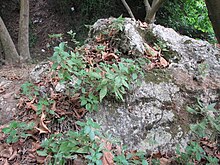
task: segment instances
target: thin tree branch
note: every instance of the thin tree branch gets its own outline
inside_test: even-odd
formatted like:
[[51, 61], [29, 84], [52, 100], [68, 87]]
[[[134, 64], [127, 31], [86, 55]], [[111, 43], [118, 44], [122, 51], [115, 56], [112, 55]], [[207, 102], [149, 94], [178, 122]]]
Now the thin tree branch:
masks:
[[129, 6], [125, 0], [121, 0], [124, 6], [128, 12], [131, 18], [135, 19], [135, 18]]
[[146, 12], [150, 11], [151, 9], [151, 7], [148, 0], [144, 0], [145, 8]]
[[165, 0], [154, 0], [152, 6], [152, 11], [151, 12], [155, 14], [161, 6], [162, 4]]
[[153, 0], [152, 3], [151, 7], [152, 5], [152, 7], [155, 6], [156, 3], [159, 3], [157, 2], [161, 0]]

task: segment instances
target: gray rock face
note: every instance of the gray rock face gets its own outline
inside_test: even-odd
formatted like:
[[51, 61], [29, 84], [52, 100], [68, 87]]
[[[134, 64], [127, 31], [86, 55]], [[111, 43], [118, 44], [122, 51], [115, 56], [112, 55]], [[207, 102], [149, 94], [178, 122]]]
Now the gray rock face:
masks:
[[[12, 99], [10, 99], [14, 93], [15, 92], [5, 93], [4, 92], [2, 93], [4, 94], [0, 95], [0, 124], [4, 124], [12, 119], [14, 114], [15, 114], [16, 110], [16, 101], [15, 101]], [[12, 83], [13, 82], [2, 77], [0, 77], [0, 88], [3, 89], [7, 90], [11, 85]]]
[[[172, 52], [175, 52], [176, 56], [179, 60], [178, 62], [172, 62], [169, 68], [174, 79], [176, 84], [181, 85], [187, 90], [195, 91], [198, 97], [203, 99], [202, 101], [208, 104], [209, 103], [215, 101], [219, 101], [219, 97], [220, 77], [220, 51], [212, 45], [206, 41], [198, 40], [193, 39], [186, 36], [182, 36], [177, 33], [172, 29], [163, 27], [159, 25], [154, 25], [152, 29], [153, 34], [158, 38], [166, 42], [167, 46], [169, 47]], [[198, 91], [202, 91], [199, 94]]]
[[[189, 129], [190, 117], [186, 110], [186, 106], [196, 103], [196, 98], [201, 98], [204, 104], [216, 102], [220, 105], [220, 51], [212, 45], [205, 41], [197, 40], [185, 36], [181, 36], [172, 29], [157, 25], [153, 25], [150, 29], [145, 27], [131, 19], [125, 19], [125, 28], [121, 35], [121, 43], [118, 43], [119, 49], [125, 52], [132, 50], [134, 56], [140, 56], [144, 53], [146, 40], [148, 35], [161, 41], [167, 45], [170, 53], [174, 55], [169, 59], [170, 65], [167, 69], [159, 70], [155, 70], [147, 72], [144, 79], [139, 87], [134, 87], [134, 90], [125, 96], [125, 102], [118, 103], [113, 100], [105, 100], [101, 106], [99, 112], [88, 113], [86, 117], [91, 117], [100, 123], [103, 132], [110, 132], [113, 136], [121, 138], [124, 144], [130, 149], [135, 149], [147, 151], [175, 152], [177, 143], [184, 149], [188, 141], [192, 139], [192, 134]], [[91, 42], [95, 42], [94, 38], [101, 32], [107, 30], [115, 18], [98, 20], [92, 27], [89, 33], [89, 37], [87, 41], [88, 47]], [[41, 64], [41, 67], [36, 67], [32, 73], [31, 77], [35, 82], [39, 81], [42, 74], [49, 69], [48, 64]], [[65, 85], [59, 84], [55, 87], [57, 92], [61, 92], [65, 91]], [[73, 80], [70, 85], [74, 85], [77, 78], [73, 77]]]
[[[122, 37], [118, 47], [122, 52], [132, 51], [131, 50], [135, 52], [133, 55], [138, 56], [143, 54], [145, 49], [144, 43], [144, 39], [139, 33], [138, 29], [139, 23], [135, 21], [131, 21], [130, 19], [125, 19], [124, 30], [125, 35], [120, 36]], [[92, 27], [89, 33], [89, 36], [88, 41], [93, 41], [93, 39], [92, 39], [95, 35], [99, 35], [100, 33], [100, 32], [104, 31], [109, 28], [109, 24], [110, 25], [114, 22], [115, 18], [111, 18], [109, 19], [99, 19]], [[121, 42], [122, 41], [124, 42]]]
[[113, 135], [122, 139], [124, 144], [128, 145], [129, 148], [141, 150], [158, 151], [164, 152], [168, 151], [175, 151], [176, 144], [180, 144], [183, 149], [185, 147], [189, 139], [190, 133], [185, 133], [185, 128], [178, 122], [178, 118], [173, 110], [172, 103], [173, 105], [176, 99], [184, 100], [179, 95], [180, 89], [178, 86], [172, 83], [162, 83], [156, 84], [152, 82], [143, 82], [139, 89], [138, 89], [132, 94], [126, 97], [125, 103], [119, 103], [115, 104], [110, 101], [107, 101], [101, 105], [100, 109], [98, 113], [88, 114], [90, 118], [91, 117], [98, 121], [102, 127], [103, 131], [108, 131], [113, 134]]
[[44, 75], [45, 74], [50, 70], [49, 63], [47, 60], [46, 62], [42, 62], [35, 67], [30, 74], [30, 78], [32, 82], [33, 81], [35, 83], [39, 83], [42, 79], [42, 78]]
[[[150, 32], [156, 39], [164, 42], [169, 47], [170, 51], [175, 54], [169, 61], [171, 62], [170, 66], [162, 72], [154, 71], [151, 73], [146, 73], [146, 76], [140, 87], [129, 95], [127, 95], [124, 103], [116, 103], [106, 99], [101, 106], [98, 113], [88, 114], [88, 117], [92, 117], [101, 125], [104, 132], [108, 131], [114, 136], [121, 138], [126, 145], [132, 149], [167, 152], [168, 151], [175, 152], [177, 143], [183, 148], [186, 146], [188, 141], [193, 137], [189, 129], [189, 117], [186, 111], [186, 106], [195, 103], [196, 98], [201, 98], [204, 103], [219, 102], [220, 94], [220, 51], [212, 45], [205, 41], [197, 40], [185, 36], [181, 36], [172, 29], [163, 27], [158, 25], [152, 25]], [[134, 49], [134, 45], [139, 45], [135, 47], [139, 53], [143, 53], [146, 33], [143, 33], [143, 28], [138, 27], [138, 23], [130, 19], [125, 20], [124, 38], [129, 38], [129, 42], [126, 42], [129, 47]], [[90, 33], [90, 37], [94, 37], [104, 26], [106, 29], [111, 21], [102, 19], [97, 21], [94, 25], [92, 33]], [[154, 79], [148, 79], [149, 74], [153, 74]], [[167, 79], [167, 74], [169, 78]]]

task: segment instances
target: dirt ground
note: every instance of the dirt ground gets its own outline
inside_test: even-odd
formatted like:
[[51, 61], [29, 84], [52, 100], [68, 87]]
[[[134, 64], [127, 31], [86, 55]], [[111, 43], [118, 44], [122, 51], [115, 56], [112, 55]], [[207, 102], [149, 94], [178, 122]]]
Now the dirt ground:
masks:
[[[36, 1], [34, 0], [30, 0], [30, 46], [30, 50], [32, 58], [34, 63], [44, 60], [48, 57], [52, 56], [53, 52], [53, 47], [48, 47], [49, 43], [51, 46], [51, 40], [48, 36], [48, 34], [55, 34], [60, 33], [67, 32], [68, 26], [69, 23], [62, 16], [55, 12], [52, 12], [50, 5], [51, 2], [46, 0], [40, 0]], [[29, 73], [35, 65], [33, 64], [29, 64], [24, 66], [19, 67], [11, 66], [0, 66], [0, 125], [9, 122], [13, 117], [16, 112], [16, 108], [18, 93], [21, 85], [29, 79]], [[9, 6], [5, 5], [5, 11], [7, 8], [7, 12], [4, 12], [4, 15], [2, 16], [16, 46], [17, 41], [18, 31], [19, 6], [13, 3], [10, 3], [14, 5]]]
[[[54, 10], [51, 6], [51, 0], [40, 0], [36, 1], [34, 0], [30, 0], [30, 8], [29, 37], [30, 51], [32, 58], [38, 61], [42, 61], [43, 60], [47, 57], [52, 55], [52, 47], [51, 49], [47, 48], [50, 43], [51, 39], [49, 38], [48, 34], [55, 34], [64, 33], [70, 30], [69, 23], [67, 20], [68, 19], [66, 15], [60, 15], [60, 13], [56, 12], [54, 12]], [[15, 3], [8, 3], [8, 5], [6, 1], [6, 6], [2, 9], [3, 13], [2, 17], [7, 28], [16, 46], [17, 46], [18, 37], [19, 21], [19, 4]]]
[[21, 67], [5, 66], [1, 68], [0, 69], [0, 125], [5, 124], [13, 119], [14, 119], [15, 114], [18, 113], [16, 106], [17, 103], [19, 98], [19, 92], [21, 85], [25, 82], [29, 80], [29, 73], [31, 70], [35, 65], [33, 64], [23, 67]]

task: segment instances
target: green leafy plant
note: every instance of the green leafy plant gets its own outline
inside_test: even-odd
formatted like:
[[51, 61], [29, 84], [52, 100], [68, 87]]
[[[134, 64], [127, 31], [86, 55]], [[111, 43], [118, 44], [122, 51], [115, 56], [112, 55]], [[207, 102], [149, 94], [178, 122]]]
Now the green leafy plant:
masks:
[[7, 143], [13, 143], [17, 142], [20, 138], [24, 138], [25, 139], [30, 136], [32, 135], [25, 132], [28, 130], [30, 130], [34, 128], [34, 124], [33, 122], [26, 124], [28, 123], [22, 122], [12, 121], [9, 125], [9, 126], [2, 129], [2, 131], [3, 133], [8, 135], [7, 139], [6, 140]]
[[159, 11], [157, 19], [157, 22], [163, 25], [173, 28], [181, 33], [192, 37], [195, 38], [207, 39], [211, 42], [216, 42], [214, 35], [214, 34], [211, 23], [208, 16], [208, 12], [204, 1], [202, 0], [193, 1], [191, 0], [174, 0], [170, 1], [166, 1]]
[[112, 29], [119, 31], [123, 31], [124, 27], [125, 18], [121, 17], [123, 16], [121, 14], [118, 18], [114, 19], [111, 25], [110, 26], [111, 29], [114, 30]]
[[177, 152], [177, 157], [176, 159], [178, 163], [189, 165], [194, 165], [194, 162], [199, 162], [203, 159], [208, 161], [207, 165], [213, 165], [218, 164], [218, 159], [209, 155], [208, 157], [207, 155], [203, 149], [199, 144], [200, 143], [192, 141], [186, 148], [184, 152], [181, 152], [179, 146], [177, 146], [176, 154]]
[[53, 101], [46, 97], [42, 97], [44, 98], [39, 98], [39, 100], [37, 104], [36, 103], [37, 109], [36, 115], [37, 113], [38, 115], [42, 113], [42, 109], [45, 108], [46, 112], [52, 115], [56, 114], [55, 113], [54, 111], [50, 109], [50, 108], [54, 101]]
[[61, 40], [62, 40], [63, 34], [59, 33], [60, 34], [48, 34], [49, 38], [55, 38]]
[[[140, 66], [140, 61], [136, 60], [126, 59], [121, 58], [121, 62], [111, 64], [107, 64], [103, 62], [99, 63], [99, 67], [90, 67], [88, 72], [86, 69], [86, 63], [82, 55], [78, 52], [68, 51], [68, 46], [64, 43], [60, 43], [59, 46], [54, 48], [55, 51], [53, 56], [51, 59], [53, 63], [52, 69], [57, 71], [60, 78], [62, 82], [66, 84], [67, 90], [71, 88], [71, 81], [75, 78], [77, 79], [74, 85], [74, 90], [70, 90], [73, 94], [78, 92], [82, 93], [80, 98], [81, 102], [81, 106], [85, 106], [87, 110], [92, 111], [98, 109], [98, 105], [107, 95], [112, 96], [119, 100], [124, 100], [123, 96], [126, 92], [131, 86], [131, 84], [136, 83], [138, 76], [144, 71]], [[105, 47], [106, 46], [100, 45], [97, 47], [97, 51], [104, 51]], [[59, 69], [57, 69], [59, 65]]]
[[[135, 165], [148, 165], [148, 163], [145, 157], [145, 153], [144, 152], [140, 152], [132, 153], [125, 154], [125, 149], [123, 149], [122, 152], [122, 154], [118, 155], [117, 154], [114, 158], [115, 163], [121, 165], [121, 164], [124, 165], [134, 164]], [[137, 157], [140, 159], [132, 159], [135, 157], [137, 158]], [[154, 164], [156, 163], [151, 162]]]
[[[103, 154], [106, 150], [104, 141], [108, 141], [113, 144], [117, 143], [109, 139], [110, 137], [106, 135], [101, 134], [99, 130], [100, 126], [91, 119], [89, 119], [85, 122], [76, 121], [77, 125], [81, 127], [80, 131], [69, 131], [64, 134], [60, 133], [51, 135], [48, 139], [44, 140], [41, 145], [42, 149], [36, 152], [41, 156], [46, 156], [51, 155], [52, 157], [50, 164], [58, 164], [62, 165], [66, 163], [68, 159], [74, 160], [72, 159], [77, 159], [77, 154], [85, 155], [84, 156], [86, 160], [88, 165], [101, 165], [102, 163], [101, 159]], [[122, 153], [117, 155], [110, 151], [114, 156], [114, 162], [117, 164], [124, 164], [122, 165], [131, 164], [137, 164], [148, 165], [148, 163], [143, 152], [139, 152], [126, 154], [125, 152], [125, 148], [123, 148]], [[134, 159], [134, 157], [138, 157], [138, 160]]]
[[89, 164], [101, 164], [101, 160], [100, 159], [102, 155], [102, 151], [104, 150], [103, 145], [104, 144], [100, 143], [100, 138], [103, 138], [101, 134], [98, 130], [101, 127], [96, 123], [91, 120], [93, 119], [89, 119], [85, 122], [82, 122], [78, 121], [77, 123], [81, 128], [81, 130], [76, 132], [70, 131], [64, 134], [58, 133], [60, 134], [55, 134], [50, 136], [50, 138], [43, 141], [41, 147], [42, 145], [43, 150], [38, 150], [37, 153], [41, 156], [46, 156], [52, 154], [53, 158], [54, 158], [51, 163], [54, 164], [61, 164], [59, 165], [65, 164], [66, 160], [71, 159], [76, 159], [76, 154], [84, 154]]
[[177, 162], [189, 165], [193, 165], [195, 160], [200, 162], [203, 157], [205, 157], [205, 153], [203, 149], [201, 147], [197, 142], [192, 142], [186, 147], [185, 152], [181, 152], [179, 146], [178, 146], [176, 151], [178, 156], [176, 160], [177, 160]]
[[25, 82], [25, 83], [21, 85], [21, 89], [22, 93], [21, 91], [22, 94], [27, 96], [28, 97], [30, 98], [28, 99], [33, 99], [34, 96], [39, 96], [39, 91], [38, 93], [39, 89], [35, 84], [34, 86], [34, 84], [29, 82]]
[[219, 112], [214, 108], [216, 104], [214, 103], [207, 106], [204, 106], [200, 100], [198, 99], [197, 98], [198, 105], [197, 105], [193, 108], [187, 107], [187, 111], [192, 114], [202, 117], [202, 119], [198, 122], [196, 124], [192, 124], [190, 127], [192, 131], [198, 135], [200, 137], [205, 137], [203, 136], [207, 135], [207, 129], [209, 128], [213, 129], [215, 133], [216, 133], [220, 132], [220, 119], [219, 115], [216, 115], [214, 114]]
[[71, 30], [66, 33], [69, 34], [71, 38], [71, 41], [77, 46], [79, 46], [80, 42], [76, 40], [76, 33], [75, 33]]
[[[199, 99], [197, 99], [197, 103], [199, 103], [193, 108], [187, 107], [187, 111], [192, 114], [196, 117], [198, 117], [198, 120], [196, 124], [192, 124], [190, 125], [190, 129], [197, 135], [201, 138], [205, 137], [209, 139], [211, 139], [210, 133], [210, 129], [214, 130], [215, 134], [218, 134], [220, 131], [220, 124], [219, 120], [220, 118], [218, 114], [218, 111], [214, 108], [216, 104], [215, 103], [205, 106], [203, 104]], [[208, 155], [200, 145], [200, 143], [196, 141], [192, 141], [186, 148], [184, 152], [180, 152], [180, 148], [181, 147], [177, 146], [176, 154], [177, 152], [177, 159], [176, 157], [177, 162], [182, 164], [193, 165], [195, 161], [196, 162], [201, 162], [202, 159], [207, 161], [207, 164], [212, 165], [218, 164], [219, 160], [211, 155]]]

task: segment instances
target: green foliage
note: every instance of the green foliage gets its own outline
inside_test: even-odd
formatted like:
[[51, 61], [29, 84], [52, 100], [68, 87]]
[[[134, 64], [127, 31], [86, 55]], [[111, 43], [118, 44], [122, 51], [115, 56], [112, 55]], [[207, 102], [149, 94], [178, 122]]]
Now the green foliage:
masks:
[[9, 126], [2, 129], [2, 131], [3, 133], [8, 135], [8, 136], [6, 140], [7, 143], [14, 143], [18, 141], [20, 137], [25, 139], [30, 136], [32, 135], [24, 132], [28, 131], [26, 130], [30, 130], [34, 128], [34, 123], [31, 123], [33, 122], [26, 124], [28, 123], [22, 122], [12, 121], [9, 125]]
[[41, 156], [46, 156], [52, 154], [53, 158], [54, 158], [51, 163], [54, 164], [61, 164], [59, 165], [65, 164], [66, 160], [71, 159], [75, 159], [77, 158], [76, 154], [83, 154], [87, 155], [85, 157], [90, 164], [100, 164], [101, 162], [100, 158], [101, 158], [104, 147], [102, 143], [100, 143], [100, 139], [102, 136], [100, 132], [97, 130], [101, 127], [96, 123], [94, 122], [90, 119], [89, 119], [85, 122], [77, 122], [78, 125], [82, 127], [80, 131], [72, 132], [74, 131], [69, 131], [64, 134], [58, 133], [60, 134], [54, 134], [50, 136], [51, 137], [42, 142], [41, 146], [42, 146], [43, 150], [38, 150], [37, 153]]
[[42, 114], [42, 109], [45, 108], [45, 110], [48, 114], [53, 115], [56, 113], [54, 111], [50, 109], [51, 105], [55, 102], [49, 98], [46, 93], [40, 95], [39, 90], [40, 92], [39, 87], [34, 84], [29, 82], [24, 82], [26, 83], [22, 84], [21, 89], [22, 92], [20, 92], [31, 100], [35, 98], [38, 98], [36, 99], [37, 103], [35, 105], [37, 109], [36, 110], [36, 114], [38, 115]]
[[[114, 162], [118, 165], [127, 165], [131, 164], [136, 165], [148, 165], [148, 163], [145, 157], [145, 153], [143, 152], [131, 153], [125, 154], [125, 150], [123, 148], [122, 153], [123, 154], [117, 155], [114, 157]], [[136, 160], [131, 158], [133, 158], [133, 157], [137, 157], [140, 158]], [[156, 164], [152, 162], [155, 161], [154, 158], [151, 163], [155, 165]]]
[[179, 156], [178, 158], [177, 156], [177, 161], [178, 163], [182, 163], [188, 165], [193, 165], [194, 163], [192, 162], [197, 161], [199, 161], [199, 163], [204, 156], [205, 158], [205, 153], [204, 151], [197, 142], [191, 142], [190, 145], [187, 146], [185, 152], [181, 152], [179, 146], [178, 146], [176, 151]]
[[200, 146], [198, 142], [192, 142], [186, 147], [185, 152], [181, 152], [179, 146], [177, 148], [176, 152], [178, 156], [176, 159], [178, 163], [183, 164], [190, 165], [194, 165], [194, 162], [198, 161], [199, 163], [202, 159], [206, 159], [208, 161], [207, 165], [214, 165], [218, 164], [218, 160], [219, 161], [216, 157], [208, 156], [206, 154], [202, 147]]
[[56, 113], [48, 107], [52, 107], [50, 106], [52, 105], [54, 101], [53, 101], [46, 97], [42, 97], [44, 98], [39, 98], [39, 100], [37, 104], [36, 103], [37, 110], [36, 114], [38, 115], [42, 114], [42, 109], [46, 108], [45, 109], [45, 110], [48, 114], [53, 115]]
[[61, 40], [62, 40], [63, 34], [59, 33], [57, 34], [48, 34], [49, 38], [55, 38]]
[[166, 26], [171, 27], [183, 34], [189, 35], [190, 36], [196, 38], [208, 39], [208, 40], [213, 42], [215, 40], [214, 37], [214, 33], [208, 15], [207, 9], [204, 1], [202, 0], [170, 0], [165, 2], [163, 6], [160, 10], [158, 14], [159, 16], [157, 20], [158, 22], [159, 23]]
[[[93, 165], [102, 165], [101, 157], [103, 156], [103, 152], [107, 151], [104, 146], [105, 146], [104, 141], [108, 141], [113, 144], [116, 143], [111, 140], [109, 141], [107, 137], [102, 135], [99, 130], [100, 126], [91, 119], [89, 119], [85, 122], [81, 122], [79, 121], [75, 123], [80, 126], [81, 130], [75, 132], [69, 131], [64, 134], [58, 133], [60, 134], [53, 134], [49, 138], [42, 142], [41, 146], [43, 150], [37, 150], [38, 155], [42, 156], [46, 156], [51, 155], [52, 157], [51, 164], [57, 164], [64, 165], [68, 159], [72, 160], [77, 158], [77, 154], [81, 154], [85, 156], [88, 164]], [[143, 152], [132, 153], [126, 154], [124, 149], [122, 149], [122, 153], [118, 155], [114, 155], [114, 162], [119, 165], [122, 164], [124, 165], [129, 164], [137, 164], [148, 165], [148, 163]], [[139, 157], [138, 160], [131, 159], [134, 157]]]
[[195, 133], [200, 137], [205, 137], [207, 134], [208, 129], [210, 128], [214, 130], [214, 133], [216, 133], [220, 132], [220, 116], [214, 114], [217, 113], [217, 110], [214, 108], [216, 104], [214, 103], [207, 106], [204, 106], [200, 100], [198, 99], [197, 98], [198, 105], [197, 105], [193, 108], [187, 107], [187, 111], [192, 114], [199, 116], [200, 116], [201, 121], [195, 124], [190, 125], [191, 130]]
[[77, 46], [79, 46], [80, 42], [79, 43], [76, 39], [76, 33], [75, 33], [71, 30], [66, 33], [69, 34], [71, 38], [71, 41]]
[[26, 83], [22, 84], [21, 88], [22, 92], [21, 93], [25, 95], [30, 99], [33, 99], [33, 96], [39, 96], [39, 91], [38, 93], [39, 90], [37, 86], [32, 83], [28, 82], [24, 82]]
[[114, 20], [113, 21], [111, 25], [110, 24], [110, 28], [118, 31], [123, 31], [124, 27], [125, 18], [121, 17], [123, 16], [121, 14], [119, 17]]
[[202, 0], [198, 0], [194, 1], [190, 0], [186, 0], [184, 8], [186, 10], [184, 11], [186, 15], [185, 20], [189, 25], [193, 25], [195, 28], [195, 29], [199, 30], [203, 32], [209, 33], [213, 33], [213, 30], [210, 22], [208, 16], [208, 12], [204, 1]]
[[[217, 114], [217, 110], [214, 108], [216, 104], [211, 104], [207, 106], [204, 106], [201, 101], [198, 98], [197, 101], [198, 105], [197, 105], [193, 108], [187, 107], [187, 111], [195, 116], [199, 117], [200, 121], [195, 124], [192, 124], [190, 127], [193, 132], [201, 138], [206, 137], [210, 138], [210, 136], [208, 131], [210, 128], [215, 131], [213, 132], [219, 133], [220, 131], [220, 118]], [[199, 142], [193, 141], [186, 147], [185, 152], [181, 152], [179, 146], [177, 146], [177, 150], [176, 151], [178, 156], [176, 159], [178, 163], [189, 165], [193, 165], [196, 161], [200, 163], [202, 159], [207, 161], [208, 163], [206, 164], [210, 165], [214, 165], [219, 163], [217, 158], [207, 154], [200, 145]], [[218, 116], [216, 118], [215, 115]]]
[[[69, 50], [66, 44], [62, 42], [59, 46], [54, 48], [54, 54], [52, 58], [53, 64], [52, 68], [55, 70], [59, 65], [59, 70], [57, 70], [59, 76], [62, 82], [66, 84], [70, 84], [74, 77], [78, 79], [77, 80], [72, 91], [73, 94], [78, 92], [82, 93], [80, 98], [81, 102], [81, 106], [85, 106], [87, 110], [91, 111], [98, 109], [98, 103], [102, 101], [104, 97], [108, 96], [114, 96], [116, 99], [124, 101], [123, 95], [125, 94], [128, 89], [130, 89], [132, 84], [137, 82], [138, 75], [143, 73], [139, 63], [142, 61], [138, 59], [136, 60], [125, 59], [121, 58], [121, 62], [115, 63], [111, 65], [103, 62], [99, 64], [99, 67], [90, 67], [88, 72], [86, 69], [86, 63], [84, 60], [83, 55], [78, 52], [73, 52]], [[103, 45], [97, 46], [97, 51], [101, 52], [106, 48]], [[67, 85], [67, 89], [72, 87], [70, 86]]]

